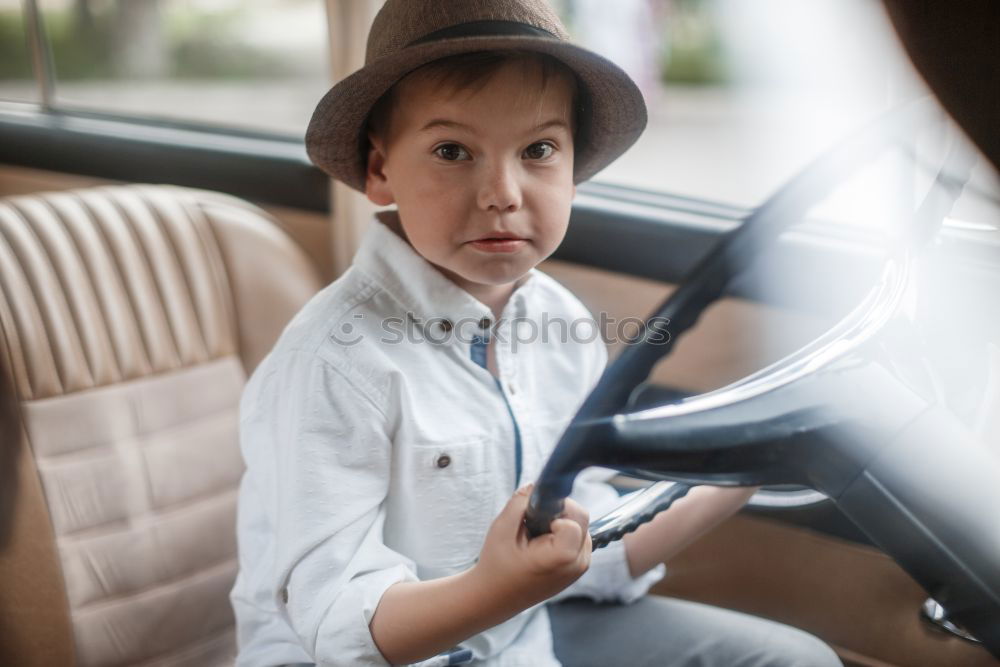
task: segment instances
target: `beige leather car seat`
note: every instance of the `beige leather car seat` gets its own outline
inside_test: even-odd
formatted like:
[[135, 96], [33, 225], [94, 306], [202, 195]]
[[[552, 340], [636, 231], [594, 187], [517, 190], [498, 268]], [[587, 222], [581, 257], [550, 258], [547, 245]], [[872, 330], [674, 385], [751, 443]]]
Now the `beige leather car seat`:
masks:
[[236, 648], [228, 593], [236, 575], [235, 510], [242, 465], [237, 438], [238, 401], [245, 379], [271, 346], [288, 320], [321, 287], [316, 272], [301, 250], [264, 211], [230, 196], [170, 186], [132, 185], [21, 196], [0, 200], [0, 348], [21, 400], [22, 443], [0, 442], [13, 457], [0, 473], [9, 503], [0, 516], [0, 665], [230, 665]]

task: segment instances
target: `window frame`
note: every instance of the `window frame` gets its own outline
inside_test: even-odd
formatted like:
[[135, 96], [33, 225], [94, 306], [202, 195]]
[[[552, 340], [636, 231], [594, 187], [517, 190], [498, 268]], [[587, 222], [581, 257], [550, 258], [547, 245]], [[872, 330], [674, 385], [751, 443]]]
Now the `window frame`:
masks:
[[164, 183], [215, 190], [267, 203], [320, 212], [329, 211], [330, 180], [308, 160], [303, 141], [283, 134], [240, 130], [191, 122], [159, 121], [124, 115], [66, 110], [46, 110], [36, 105], [0, 106], [0, 163], [123, 181]]

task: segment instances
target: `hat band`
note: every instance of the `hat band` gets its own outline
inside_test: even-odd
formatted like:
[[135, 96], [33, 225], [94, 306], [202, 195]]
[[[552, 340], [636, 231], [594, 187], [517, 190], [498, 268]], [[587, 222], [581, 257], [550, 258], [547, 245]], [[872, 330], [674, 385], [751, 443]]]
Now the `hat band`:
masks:
[[428, 34], [409, 43], [407, 47], [428, 42], [464, 37], [477, 36], [527, 36], [551, 38], [557, 37], [548, 31], [529, 24], [511, 21], [483, 20], [454, 25]]

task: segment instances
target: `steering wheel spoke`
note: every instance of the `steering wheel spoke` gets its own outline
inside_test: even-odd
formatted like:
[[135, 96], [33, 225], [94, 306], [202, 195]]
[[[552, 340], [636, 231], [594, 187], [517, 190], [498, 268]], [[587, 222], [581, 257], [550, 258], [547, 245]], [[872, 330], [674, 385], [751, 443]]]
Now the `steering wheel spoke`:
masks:
[[601, 548], [635, 530], [641, 525], [650, 521], [659, 513], [668, 509], [675, 502], [686, 495], [692, 487], [688, 485], [661, 480], [638, 492], [613, 510], [597, 520], [591, 522], [589, 529], [594, 550]]

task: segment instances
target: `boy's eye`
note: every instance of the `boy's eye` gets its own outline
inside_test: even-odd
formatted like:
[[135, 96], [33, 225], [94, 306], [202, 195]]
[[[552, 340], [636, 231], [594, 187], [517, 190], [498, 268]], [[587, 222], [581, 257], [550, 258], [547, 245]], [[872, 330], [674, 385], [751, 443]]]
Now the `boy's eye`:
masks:
[[438, 147], [434, 150], [435, 154], [447, 161], [457, 161], [468, 158], [468, 153], [464, 148], [456, 144], [445, 144]]
[[540, 160], [550, 157], [554, 151], [554, 147], [549, 142], [538, 142], [525, 149], [524, 154], [527, 158], [534, 160]]

